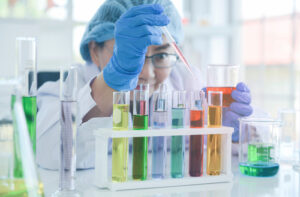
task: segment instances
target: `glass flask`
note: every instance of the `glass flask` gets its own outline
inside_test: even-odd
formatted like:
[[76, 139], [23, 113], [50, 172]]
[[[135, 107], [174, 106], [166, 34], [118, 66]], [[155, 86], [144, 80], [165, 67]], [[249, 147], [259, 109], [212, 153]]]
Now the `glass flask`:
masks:
[[260, 177], [267, 177], [276, 175], [279, 169], [279, 141], [281, 130], [281, 122], [277, 120], [260, 118], [257, 119], [253, 118], [240, 118], [239, 143], [239, 164], [240, 172], [246, 175]]

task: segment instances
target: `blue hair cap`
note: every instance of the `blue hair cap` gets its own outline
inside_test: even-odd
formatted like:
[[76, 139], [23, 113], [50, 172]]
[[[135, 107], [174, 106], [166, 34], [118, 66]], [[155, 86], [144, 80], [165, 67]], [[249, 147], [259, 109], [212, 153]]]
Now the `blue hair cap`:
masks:
[[183, 32], [182, 28], [181, 19], [178, 12], [173, 4], [170, 0], [106, 0], [99, 8], [89, 23], [82, 38], [80, 46], [80, 52], [83, 59], [88, 62], [91, 62], [91, 59], [89, 51], [88, 44], [92, 41], [99, 43], [109, 40], [114, 38], [115, 23], [123, 13], [124, 13], [132, 7], [140, 5], [149, 4], [160, 4], [164, 9], [164, 13], [169, 17], [170, 21], [167, 27], [169, 31], [174, 38], [177, 43], [180, 43], [183, 39]]

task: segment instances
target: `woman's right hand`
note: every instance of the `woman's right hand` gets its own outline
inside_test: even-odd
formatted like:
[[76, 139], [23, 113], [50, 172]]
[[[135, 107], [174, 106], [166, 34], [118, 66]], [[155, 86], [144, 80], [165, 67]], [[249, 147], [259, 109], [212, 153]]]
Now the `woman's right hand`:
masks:
[[115, 26], [115, 42], [113, 55], [109, 62], [103, 70], [103, 75], [105, 83], [110, 87], [117, 91], [124, 90], [131, 90], [136, 87], [138, 80], [138, 76], [142, 70], [144, 64], [147, 47], [151, 45], [162, 45], [162, 31], [156, 26], [166, 26], [169, 22], [168, 17], [163, 12], [163, 8], [157, 4], [152, 4], [150, 5], [143, 5], [134, 7], [129, 10], [120, 17]]

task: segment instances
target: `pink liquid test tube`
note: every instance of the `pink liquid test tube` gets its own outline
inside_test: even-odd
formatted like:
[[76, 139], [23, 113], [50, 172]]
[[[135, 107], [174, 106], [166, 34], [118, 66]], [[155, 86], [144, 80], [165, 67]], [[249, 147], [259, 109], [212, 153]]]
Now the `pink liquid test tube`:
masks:
[[186, 59], [183, 55], [183, 54], [177, 45], [176, 42], [166, 27], [167, 26], [162, 26], [164, 27], [160, 27], [163, 33], [169, 41], [171, 45], [175, 50], [177, 54], [181, 60], [185, 65], [192, 75], [194, 77], [195, 77], [192, 71], [191, 72], [191, 68]]

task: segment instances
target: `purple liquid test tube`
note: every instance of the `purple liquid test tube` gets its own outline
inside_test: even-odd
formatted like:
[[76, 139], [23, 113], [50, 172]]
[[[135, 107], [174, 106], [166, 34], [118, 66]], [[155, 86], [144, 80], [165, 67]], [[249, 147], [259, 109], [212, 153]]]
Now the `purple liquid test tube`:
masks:
[[[165, 84], [161, 84], [159, 90], [160, 91], [153, 94], [153, 98], [154, 104], [153, 111], [152, 128], [155, 129], [162, 129], [167, 127], [168, 125], [168, 107], [167, 102], [168, 98], [167, 95], [166, 86]], [[166, 141], [166, 137], [160, 136], [156, 137], [152, 137], [152, 178], [159, 179], [161, 179], [165, 177], [166, 158], [167, 150]]]

